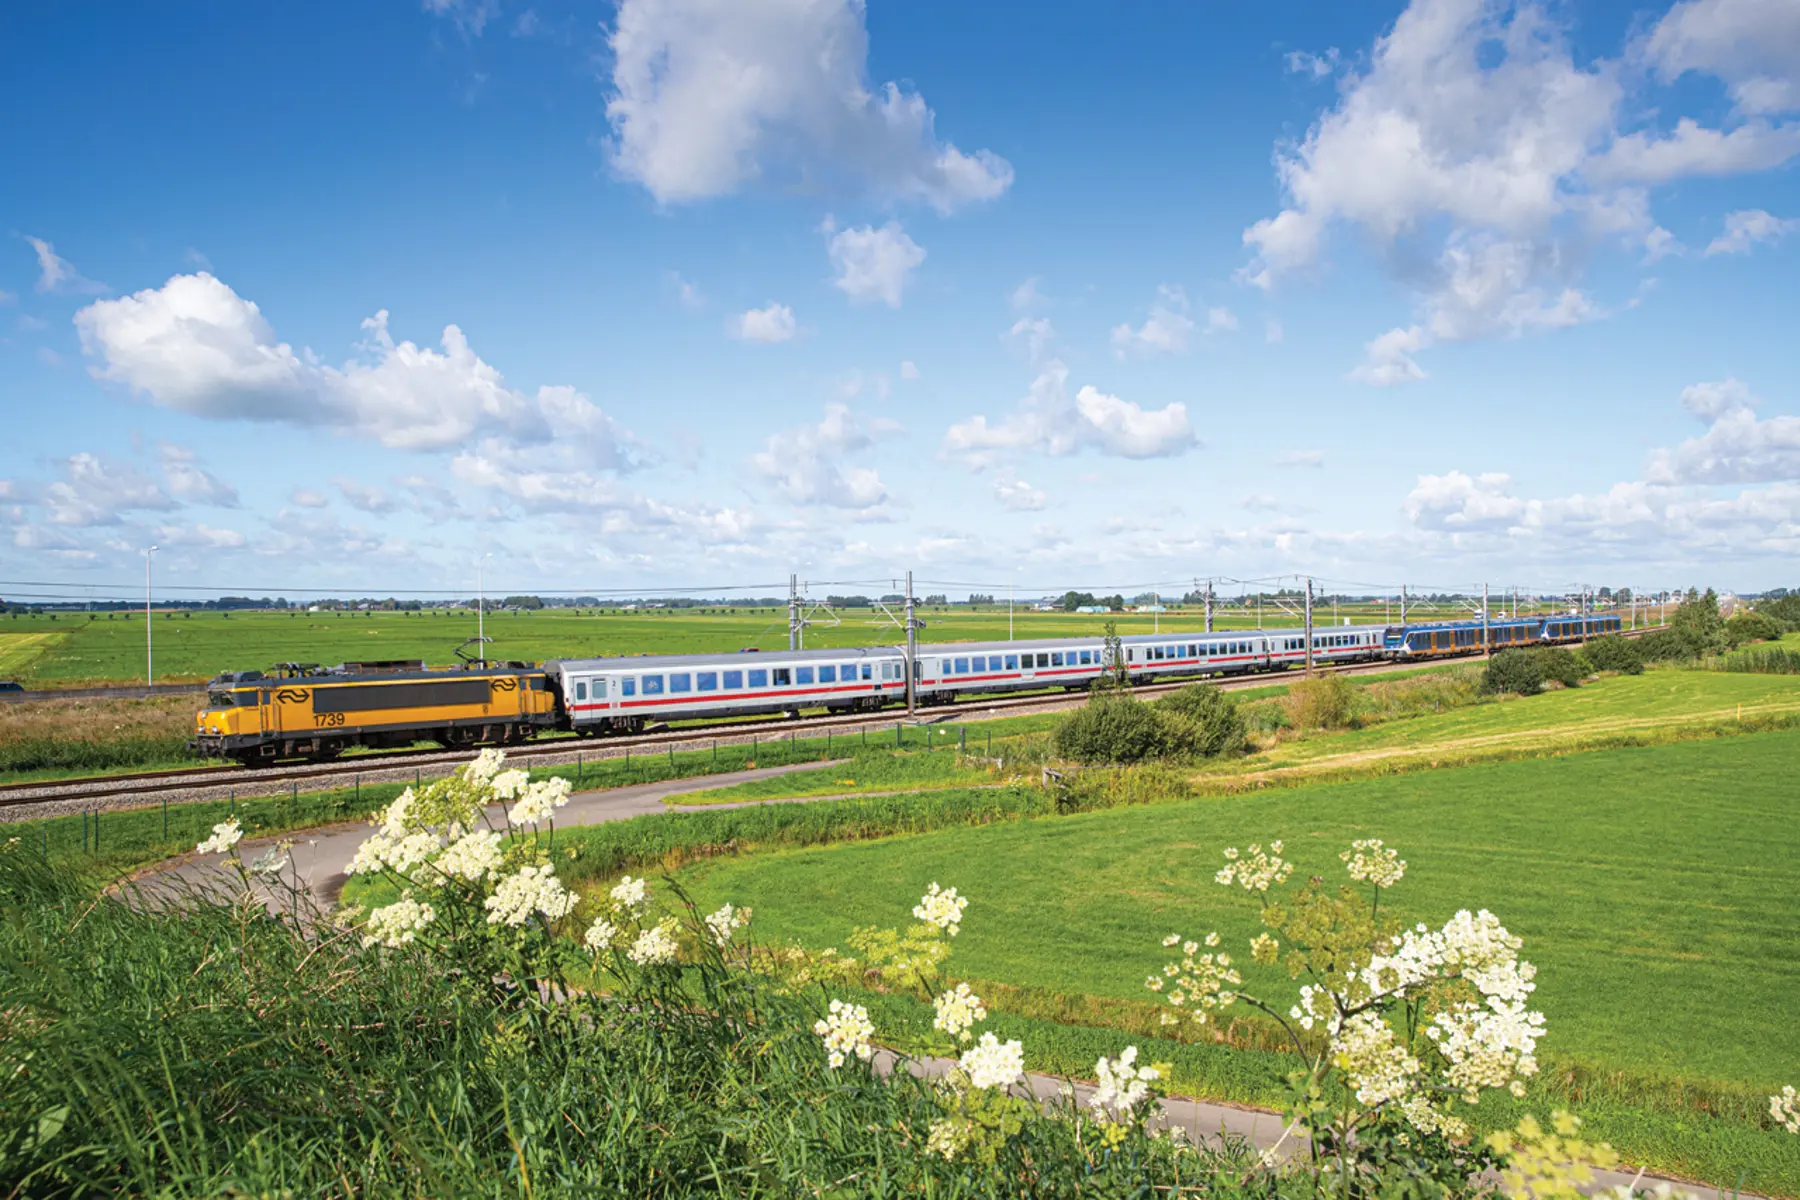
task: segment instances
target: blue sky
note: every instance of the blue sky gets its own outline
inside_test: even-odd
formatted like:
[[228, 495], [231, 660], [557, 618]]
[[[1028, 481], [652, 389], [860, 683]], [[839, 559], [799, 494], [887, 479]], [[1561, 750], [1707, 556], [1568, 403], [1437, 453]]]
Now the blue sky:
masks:
[[977, 585], [1116, 587], [1303, 573], [1382, 587], [1793, 586], [1800, 519], [1800, 17], [1792, 0], [1685, 0], [1674, 7], [1418, 0], [1409, 5], [956, 4], [917, 0], [636, 0], [597, 5], [434, 0], [418, 4], [79, 9], [17, 6], [0, 19], [1, 150], [13, 169], [0, 174], [0, 578], [110, 595], [136, 578], [149, 543], [167, 585], [235, 591], [468, 589], [478, 558], [505, 590], [621, 589], [919, 577]]

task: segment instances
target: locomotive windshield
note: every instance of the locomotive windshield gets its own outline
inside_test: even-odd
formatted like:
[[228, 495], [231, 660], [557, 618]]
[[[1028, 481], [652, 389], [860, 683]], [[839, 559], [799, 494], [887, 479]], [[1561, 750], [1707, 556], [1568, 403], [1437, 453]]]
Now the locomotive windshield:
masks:
[[215, 689], [208, 692], [208, 709], [223, 709], [241, 705], [254, 705], [254, 693], [248, 692], [235, 692]]

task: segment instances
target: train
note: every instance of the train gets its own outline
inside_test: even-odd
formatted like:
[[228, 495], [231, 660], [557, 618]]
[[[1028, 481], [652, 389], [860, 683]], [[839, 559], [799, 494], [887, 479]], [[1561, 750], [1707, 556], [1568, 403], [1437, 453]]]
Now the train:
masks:
[[[482, 661], [442, 671], [414, 661], [320, 665], [287, 663], [273, 669], [226, 672], [212, 680], [189, 748], [203, 756], [233, 759], [246, 765], [333, 758], [354, 747], [402, 747], [429, 740], [450, 748], [514, 744], [552, 731], [591, 736], [640, 732], [653, 722], [799, 713], [801, 709], [874, 712], [907, 699], [907, 654], [901, 646], [562, 659], [542, 663]], [[1026, 641], [922, 644], [917, 647], [911, 671], [915, 704], [939, 706], [961, 698], [1050, 689], [1084, 690], [1115, 667], [1104, 636], [1079, 635]], [[1621, 630], [1618, 616], [1571, 615], [1394, 626], [1314, 627], [1312, 661], [1317, 665], [1438, 659], [1498, 647], [1574, 643]], [[1128, 635], [1117, 640], [1123, 670], [1133, 682], [1240, 675], [1306, 665], [1306, 633], [1298, 629]]]

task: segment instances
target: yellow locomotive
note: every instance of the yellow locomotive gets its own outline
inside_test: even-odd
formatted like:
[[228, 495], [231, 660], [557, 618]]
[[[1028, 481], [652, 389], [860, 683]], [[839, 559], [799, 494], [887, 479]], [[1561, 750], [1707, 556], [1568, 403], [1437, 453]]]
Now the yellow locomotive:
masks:
[[189, 748], [203, 756], [231, 758], [250, 766], [297, 758], [327, 760], [352, 747], [394, 747], [432, 740], [449, 747], [502, 744], [525, 740], [557, 723], [557, 703], [544, 671], [524, 662], [490, 663], [450, 670], [427, 670], [421, 661], [348, 663], [326, 669], [313, 664], [282, 664], [273, 675], [258, 671], [225, 672], [209, 683], [207, 707], [196, 716], [196, 735]]

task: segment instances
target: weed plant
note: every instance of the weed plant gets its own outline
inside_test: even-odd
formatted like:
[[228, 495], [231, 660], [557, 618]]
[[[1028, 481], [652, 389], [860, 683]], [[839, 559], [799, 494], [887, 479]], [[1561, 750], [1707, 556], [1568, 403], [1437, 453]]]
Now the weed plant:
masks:
[[185, 744], [192, 730], [196, 701], [192, 696], [164, 696], [145, 700], [52, 700], [0, 705], [0, 777], [14, 778], [35, 773], [45, 774], [173, 766], [194, 761]]
[[616, 994], [544, 996], [473, 971], [454, 971], [422, 945], [372, 951], [316, 916], [298, 923], [269, 916], [260, 903], [192, 892], [175, 900], [96, 900], [82, 877], [15, 850], [0, 855], [0, 1014], [0, 1186], [8, 1195], [561, 1197], [568, 1196], [1036, 1196], [1243, 1195], [1244, 1159], [1177, 1153], [1170, 1142], [1137, 1134], [1103, 1153], [1077, 1140], [1075, 1124], [1028, 1113], [993, 1161], [949, 1162], [926, 1147], [937, 1103], [929, 1087], [909, 1076], [828, 1069], [805, 1001], [727, 975], [717, 958], [674, 970], [647, 971]]

